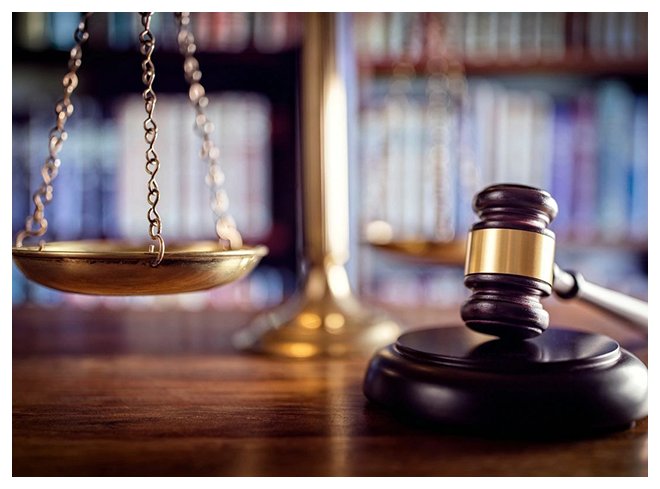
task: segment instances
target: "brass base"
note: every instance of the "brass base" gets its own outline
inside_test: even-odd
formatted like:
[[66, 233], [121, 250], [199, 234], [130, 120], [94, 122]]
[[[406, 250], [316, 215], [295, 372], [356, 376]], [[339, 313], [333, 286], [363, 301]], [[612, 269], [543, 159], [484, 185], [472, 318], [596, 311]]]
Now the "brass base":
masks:
[[249, 325], [234, 336], [234, 345], [239, 349], [290, 358], [306, 358], [322, 356], [370, 355], [380, 348], [396, 340], [400, 333], [400, 326], [385, 314], [371, 309], [362, 304], [351, 292], [345, 269], [340, 264], [311, 269], [301, 290], [287, 302], [274, 310], [260, 315]]

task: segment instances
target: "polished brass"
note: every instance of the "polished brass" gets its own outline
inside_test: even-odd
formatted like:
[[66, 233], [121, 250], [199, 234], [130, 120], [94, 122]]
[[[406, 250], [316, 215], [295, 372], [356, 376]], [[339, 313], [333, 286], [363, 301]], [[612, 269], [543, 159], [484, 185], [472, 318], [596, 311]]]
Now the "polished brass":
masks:
[[254, 322], [235, 336], [235, 344], [240, 348], [293, 358], [306, 358], [321, 355], [369, 354], [379, 347], [395, 340], [399, 333], [398, 324], [386, 316], [362, 304], [352, 293], [344, 265], [348, 258], [348, 192], [347, 107], [344, 81], [338, 69], [337, 57], [338, 13], [306, 13], [305, 36], [303, 48], [303, 146], [302, 165], [304, 270], [301, 278], [302, 286], [290, 301], [271, 312], [257, 317]]
[[238, 250], [227, 250], [215, 241], [204, 241], [175, 245], [169, 245], [159, 266], [152, 267], [153, 253], [148, 252], [144, 243], [101, 241], [48, 242], [42, 246], [37, 245], [12, 248], [14, 262], [27, 278], [44, 286], [67, 292], [94, 295], [149, 295], [170, 294], [203, 290], [222, 285], [238, 279], [248, 274], [267, 253], [267, 248], [263, 246]]
[[488, 228], [475, 230], [469, 233], [465, 269], [465, 275], [481, 273], [498, 273], [525, 276], [541, 280], [551, 285], [553, 284], [553, 273], [555, 249], [555, 239], [549, 235], [515, 229]]
[[154, 147], [158, 134], [158, 128], [153, 118], [157, 98], [153, 89], [155, 68], [151, 58], [155, 47], [155, 39], [150, 27], [153, 12], [141, 12], [141, 22], [144, 30], [139, 35], [143, 74], [142, 80], [146, 88], [143, 93], [147, 117], [143, 124], [148, 148], [146, 152], [146, 170], [149, 176], [147, 200], [149, 204], [148, 217], [150, 238], [158, 242], [158, 250], [152, 245], [105, 241], [42, 242], [38, 245], [23, 246], [24, 237], [41, 236], [46, 232], [48, 223], [44, 217], [44, 206], [52, 200], [52, 181], [56, 176], [60, 161], [56, 157], [67, 135], [63, 125], [74, 110], [69, 97], [78, 84], [76, 72], [81, 63], [82, 45], [88, 38], [87, 21], [91, 13], [84, 14], [75, 34], [76, 44], [71, 52], [68, 74], [64, 78], [64, 98], [56, 105], [57, 123], [50, 134], [50, 155], [42, 170], [44, 182], [34, 194], [35, 212], [26, 221], [26, 228], [17, 237], [12, 253], [16, 265], [29, 279], [47, 287], [67, 292], [96, 295], [147, 295], [180, 293], [208, 289], [239, 279], [251, 271], [268, 251], [264, 246], [244, 247], [234, 221], [227, 212], [228, 200], [223, 192], [224, 177], [217, 163], [218, 151], [209, 138], [213, 125], [205, 118], [203, 109], [209, 102], [200, 83], [201, 75], [197, 61], [192, 55], [195, 51], [194, 38], [188, 30], [190, 20], [188, 13], [177, 13], [176, 18], [179, 23], [179, 45], [184, 58], [184, 72], [190, 84], [189, 95], [197, 113], [196, 124], [203, 136], [202, 158], [209, 161], [209, 185], [213, 194], [212, 209], [219, 217], [215, 226], [220, 242], [196, 242], [165, 248], [161, 218], [157, 210], [160, 194], [155, 178], [161, 163]]
[[458, 241], [443, 242], [431, 241], [412, 241], [370, 242], [371, 246], [384, 251], [395, 254], [420, 263], [453, 266], [461, 266], [465, 264], [466, 250], [466, 242]]
[[53, 197], [53, 189], [52, 182], [57, 176], [60, 163], [58, 155], [68, 135], [64, 128], [69, 117], [73, 114], [74, 108], [70, 98], [72, 94], [78, 85], [78, 79], [77, 72], [82, 63], [82, 47], [88, 40], [87, 22], [92, 13], [88, 12], [83, 14], [74, 34], [75, 44], [71, 50], [68, 65], [69, 71], [63, 78], [64, 93], [62, 99], [55, 106], [56, 118], [56, 123], [49, 133], [49, 155], [46, 159], [41, 171], [43, 182], [33, 194], [33, 200], [35, 207], [33, 214], [26, 218], [25, 228], [16, 236], [16, 246], [21, 247], [25, 238], [30, 237], [39, 237], [44, 235], [48, 228], [48, 222], [45, 217], [45, 206], [51, 202]]

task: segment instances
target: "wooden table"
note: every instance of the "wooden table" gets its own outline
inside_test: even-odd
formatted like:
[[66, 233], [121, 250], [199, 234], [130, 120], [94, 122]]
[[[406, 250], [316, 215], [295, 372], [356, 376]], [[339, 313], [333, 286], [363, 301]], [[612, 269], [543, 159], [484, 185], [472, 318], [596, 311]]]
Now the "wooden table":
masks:
[[[375, 475], [386, 476], [413, 475], [647, 475], [647, 420], [642, 420], [633, 429], [598, 438], [550, 442], [508, 441], [449, 435], [408, 426], [366, 400], [360, 389], [367, 358], [290, 361], [239, 354], [230, 349], [230, 333], [247, 321], [249, 313], [161, 311], [163, 312], [19, 308], [13, 311], [13, 475]], [[552, 318], [558, 323], [607, 332], [647, 361], [645, 340], [594, 313], [575, 306], [557, 308], [550, 304]], [[459, 323], [457, 310], [445, 311], [398, 311], [398, 315], [412, 325]]]

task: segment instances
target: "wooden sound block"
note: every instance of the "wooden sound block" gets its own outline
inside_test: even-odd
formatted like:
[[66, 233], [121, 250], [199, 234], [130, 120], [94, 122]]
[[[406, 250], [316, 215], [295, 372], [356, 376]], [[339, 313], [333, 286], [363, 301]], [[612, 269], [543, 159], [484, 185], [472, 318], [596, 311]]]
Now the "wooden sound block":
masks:
[[647, 415], [647, 370], [642, 362], [611, 338], [601, 335], [551, 328], [539, 337], [524, 341], [503, 340], [479, 334], [463, 326], [414, 331], [403, 335], [393, 344], [379, 351], [370, 362], [363, 387], [365, 394], [371, 401], [413, 420], [436, 424], [455, 430], [489, 434], [544, 436], [570, 435], [625, 428]]

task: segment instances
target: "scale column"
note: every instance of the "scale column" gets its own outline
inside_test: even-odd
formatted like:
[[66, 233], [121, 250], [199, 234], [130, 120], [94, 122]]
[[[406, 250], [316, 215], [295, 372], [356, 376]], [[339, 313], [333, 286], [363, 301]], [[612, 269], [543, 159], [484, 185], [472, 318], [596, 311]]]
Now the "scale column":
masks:
[[304, 358], [322, 355], [339, 356], [349, 354], [368, 354], [396, 339], [400, 331], [398, 324], [384, 314], [362, 304], [352, 292], [344, 265], [348, 259], [349, 240], [347, 118], [346, 85], [338, 69], [337, 48], [339, 40], [338, 13], [307, 13], [303, 48], [302, 123], [303, 146], [302, 151], [303, 262], [300, 290], [286, 303], [272, 311], [258, 316], [252, 324], [237, 333], [234, 339], [236, 347], [282, 356]]

